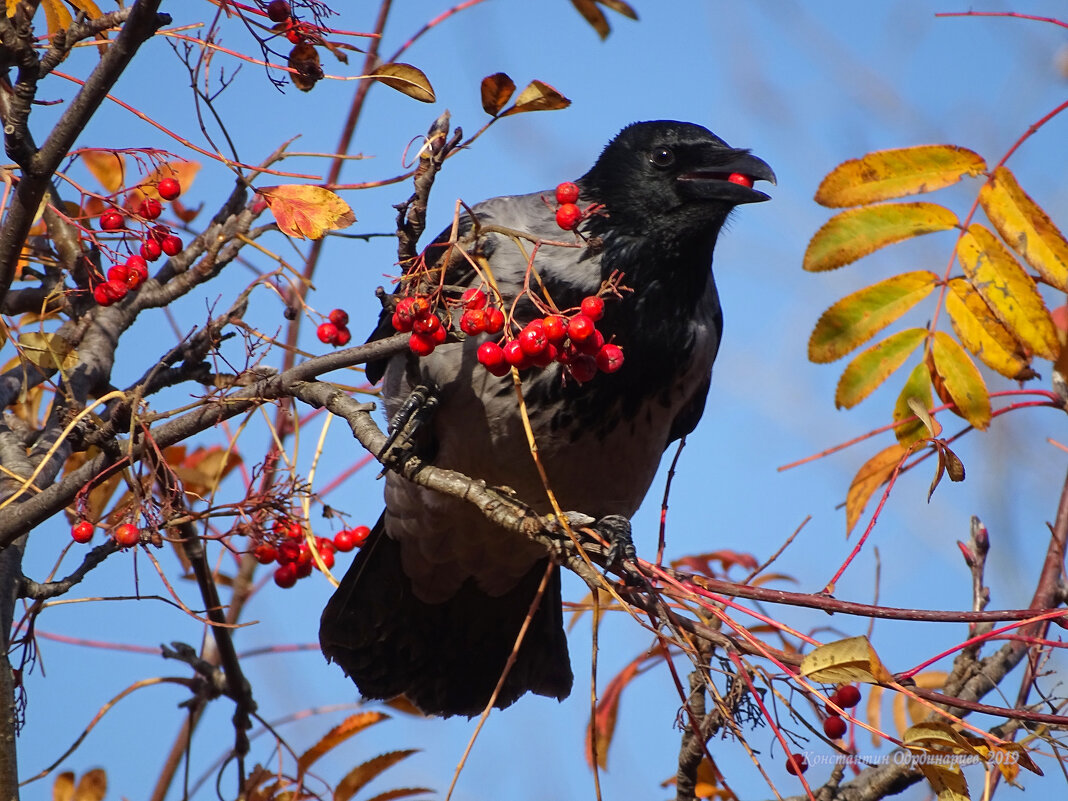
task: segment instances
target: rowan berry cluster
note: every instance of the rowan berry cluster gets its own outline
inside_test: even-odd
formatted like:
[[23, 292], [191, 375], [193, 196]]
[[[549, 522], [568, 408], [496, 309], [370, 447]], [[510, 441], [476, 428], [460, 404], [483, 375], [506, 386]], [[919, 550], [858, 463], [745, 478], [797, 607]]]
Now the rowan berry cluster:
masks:
[[572, 231], [584, 217], [586, 213], [576, 205], [580, 194], [580, 188], [573, 182], [563, 182], [556, 187], [555, 196], [559, 205], [555, 215], [557, 224], [562, 230]]
[[[95, 302], [103, 306], [108, 306], [124, 298], [129, 292], [137, 289], [148, 277], [147, 262], [158, 260], [163, 255], [174, 256], [181, 252], [184, 246], [182, 240], [165, 225], [149, 225], [162, 214], [162, 202], [154, 197], [146, 197], [140, 203], [129, 219], [118, 207], [112, 207], [101, 214], [99, 224], [102, 231], [113, 233], [128, 229], [130, 220], [142, 229], [138, 254], [133, 254], [124, 262], [117, 262], [108, 269], [106, 279], [95, 284], [92, 291]], [[156, 191], [163, 200], [174, 200], [181, 194], [182, 188], [178, 180], [168, 177], [160, 180], [156, 186]]]
[[[861, 699], [861, 693], [856, 686], [848, 684], [839, 686], [829, 698], [831, 702], [841, 709], [849, 709], [857, 706]], [[848, 727], [846, 723], [835, 708], [829, 705], [826, 708], [827, 716], [823, 722], [823, 728], [826, 735], [832, 739], [838, 739], [845, 735]]]
[[[111, 530], [110, 536], [120, 547], [127, 548], [138, 545], [141, 540], [141, 530], [132, 523], [123, 523]], [[91, 541], [96, 527], [87, 520], [82, 520], [72, 526], [71, 533], [72, 539], [79, 544], [85, 544]]]
[[410, 350], [418, 356], [426, 356], [432, 353], [437, 346], [445, 342], [448, 332], [440, 317], [434, 313], [432, 305], [428, 298], [419, 296], [401, 298], [392, 316], [392, 326], [399, 332], [412, 332], [409, 344]]
[[347, 312], [339, 308], [331, 311], [328, 316], [328, 320], [319, 325], [317, 329], [317, 338], [325, 344], [331, 344], [338, 347], [345, 347], [351, 340], [351, 334], [348, 328], [349, 316]]
[[[275, 584], [283, 588], [290, 588], [300, 579], [311, 575], [313, 569], [317, 566], [301, 522], [283, 517], [275, 520], [272, 530], [273, 537], [263, 536], [251, 550], [253, 557], [262, 564], [277, 564], [273, 577]], [[333, 538], [315, 537], [315, 545], [324, 566], [328, 569], [333, 568], [335, 561], [335, 551], [348, 552], [363, 545], [371, 533], [367, 526], [358, 526], [351, 529], [342, 529]]]

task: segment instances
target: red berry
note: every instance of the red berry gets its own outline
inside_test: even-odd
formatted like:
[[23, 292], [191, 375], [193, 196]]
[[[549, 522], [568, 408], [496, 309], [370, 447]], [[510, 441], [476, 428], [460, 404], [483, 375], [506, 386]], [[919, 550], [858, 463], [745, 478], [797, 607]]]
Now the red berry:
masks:
[[605, 342], [603, 334], [599, 331], [595, 329], [590, 336], [576, 345], [578, 352], [596, 357]]
[[169, 256], [175, 256], [183, 250], [183, 245], [182, 240], [177, 236], [172, 234], [164, 237], [160, 244], [162, 251]]
[[110, 291], [108, 290], [106, 282], [98, 283], [93, 289], [92, 294], [95, 302], [101, 306], [108, 306], [114, 302], [111, 298]]
[[140, 532], [137, 527], [129, 523], [118, 525], [112, 534], [113, 538], [118, 545], [125, 548], [137, 545], [140, 541]]
[[409, 348], [416, 355], [421, 357], [430, 355], [436, 347], [436, 344], [430, 336], [418, 333], [413, 333], [409, 341]]
[[468, 335], [476, 335], [480, 333], [484, 330], [485, 320], [485, 313], [479, 309], [468, 309], [463, 312], [460, 322], [460, 327], [463, 332]]
[[408, 315], [402, 315], [398, 309], [392, 316], [391, 322], [394, 329], [402, 333], [411, 331], [413, 321]]
[[109, 279], [104, 285], [112, 303], [119, 301], [127, 294], [129, 289], [127, 285], [124, 281], [118, 281]]
[[786, 771], [792, 775], [799, 775], [807, 771], [808, 767], [807, 759], [802, 754], [791, 754], [786, 761]]
[[581, 209], [576, 205], [572, 203], [567, 203], [560, 206], [556, 212], [556, 221], [558, 226], [565, 230], [572, 230], [577, 226], [583, 215]]
[[149, 220], [153, 220], [159, 217], [162, 212], [162, 204], [156, 198], [145, 198], [141, 203], [138, 209], [139, 216]]
[[115, 281], [127, 284], [130, 274], [130, 270], [128, 265], [124, 263], [114, 265], [108, 269], [107, 274], [108, 281]]
[[289, 42], [295, 45], [303, 43], [303, 36], [297, 27], [293, 27], [286, 31], [286, 37]]
[[442, 325], [440, 318], [433, 314], [416, 319], [413, 324], [413, 331], [422, 334], [429, 335], [433, 335]]
[[300, 545], [296, 541], [290, 540], [286, 540], [278, 544], [277, 549], [278, 553], [277, 560], [280, 564], [287, 564], [297, 561], [300, 555]]
[[561, 344], [567, 335], [568, 321], [564, 317], [557, 315], [551, 315], [546, 317], [542, 321], [542, 325], [546, 336], [550, 342], [557, 345]]
[[181, 194], [181, 188], [180, 184], [176, 179], [168, 177], [161, 180], [157, 187], [157, 191], [162, 198], [166, 200], [173, 200]]
[[296, 567], [293, 563], [289, 562], [281, 565], [274, 571], [274, 581], [279, 588], [287, 589], [293, 587], [297, 580], [297, 571]]
[[596, 356], [596, 362], [599, 369], [605, 373], [613, 373], [617, 371], [622, 367], [624, 358], [622, 349], [613, 344], [606, 344], [601, 347]]
[[324, 322], [317, 327], [317, 336], [322, 343], [326, 344], [336, 343], [338, 332], [337, 326], [331, 322]]
[[729, 182], [751, 188], [754, 184], [754, 180], [749, 176], [738, 173], [731, 173], [727, 179]]
[[147, 264], [144, 258], [137, 255], [132, 255], [127, 258], [125, 263], [128, 269], [132, 272], [136, 271], [143, 274], [146, 279], [148, 277]]
[[72, 526], [71, 533], [72, 539], [76, 542], [82, 544], [88, 543], [92, 538], [95, 528], [93, 524], [87, 521], [83, 520]]
[[511, 340], [505, 344], [503, 350], [505, 359], [508, 364], [519, 369], [524, 369], [530, 366], [530, 360], [518, 340]]
[[585, 315], [594, 321], [600, 320], [603, 316], [604, 312], [604, 301], [600, 297], [590, 296], [583, 299], [581, 303], [581, 313]]
[[591, 355], [580, 354], [571, 359], [568, 364], [568, 368], [573, 376], [580, 384], [592, 380], [596, 375], [598, 370], [596, 360]]
[[556, 199], [559, 204], [574, 204], [578, 200], [580, 192], [579, 188], [574, 182], [562, 182], [556, 188]]
[[590, 337], [596, 329], [594, 321], [584, 314], [578, 314], [569, 321], [568, 328], [568, 334], [571, 340], [576, 343], [580, 343]]
[[498, 308], [494, 307], [490, 307], [485, 310], [484, 317], [484, 332], [494, 334], [500, 333], [503, 329], [505, 320], [503, 312]]
[[307, 561], [299, 560], [293, 564], [296, 568], [296, 574], [298, 578], [305, 578], [310, 575], [314, 566], [309, 554]]
[[559, 354], [559, 350], [555, 344], [547, 343], [544, 349], [540, 352], [532, 357], [533, 366], [544, 368], [556, 360]]
[[162, 255], [162, 248], [159, 242], [152, 238], [149, 238], [144, 240], [139, 250], [140, 255], [147, 261], [155, 261]]
[[411, 313], [414, 320], [423, 319], [431, 314], [432, 308], [428, 299], [424, 297], [414, 297], [411, 302]]
[[442, 325], [436, 327], [430, 336], [431, 339], [436, 346], [442, 344], [446, 341], [448, 334], [447, 329]]
[[861, 701], [861, 694], [859, 690], [855, 685], [841, 685], [830, 697], [830, 700], [840, 707], [844, 709], [855, 707]]
[[549, 343], [544, 331], [543, 327], [530, 324], [519, 335], [518, 340], [523, 353], [530, 357], [535, 357], [543, 353]]
[[340, 327], [339, 326], [334, 344], [338, 346], [343, 347], [351, 341], [351, 333], [347, 327]]
[[832, 739], [838, 739], [844, 736], [847, 730], [847, 724], [840, 716], [834, 715], [826, 718], [823, 722], [823, 728], [826, 735]]
[[268, 19], [275, 23], [284, 22], [291, 15], [289, 3], [284, 0], [272, 0], [268, 3], [266, 12]]
[[100, 219], [100, 226], [103, 231], [113, 231], [121, 229], [124, 224], [124, 219], [122, 214], [118, 211], [114, 209], [109, 209], [102, 213]]
[[254, 558], [261, 564], [269, 564], [278, 560], [278, 550], [272, 543], [264, 542], [257, 545], [252, 552]]
[[343, 552], [349, 552], [354, 549], [355, 544], [352, 530], [344, 529], [336, 533], [333, 540], [334, 545], [337, 550]]
[[487, 296], [482, 290], [473, 287], [464, 291], [461, 299], [465, 309], [472, 310], [480, 310], [485, 308], [487, 301]]
[[354, 543], [356, 547], [361, 547], [365, 544], [371, 533], [371, 531], [369, 527], [361, 525], [351, 529]]
[[348, 325], [349, 319], [348, 313], [342, 309], [336, 308], [331, 311], [328, 316], [331, 322], [340, 328]]
[[318, 552], [324, 566], [328, 569], [334, 568], [335, 560], [334, 551], [331, 549], [321, 549]]
[[509, 366], [505, 359], [504, 351], [497, 343], [489, 342], [484, 342], [479, 347], [477, 353], [477, 360], [492, 374], [499, 377], [509, 372]]
[[304, 539], [304, 532], [301, 524], [295, 521], [290, 521], [286, 529], [286, 535], [289, 539], [301, 541]]

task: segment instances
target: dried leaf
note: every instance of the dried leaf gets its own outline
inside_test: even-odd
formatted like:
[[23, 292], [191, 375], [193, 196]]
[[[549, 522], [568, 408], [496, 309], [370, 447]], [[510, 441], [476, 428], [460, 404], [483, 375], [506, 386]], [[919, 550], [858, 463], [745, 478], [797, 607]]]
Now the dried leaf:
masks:
[[79, 155], [88, 170], [100, 183], [107, 193], [115, 193], [125, 185], [125, 173], [126, 167], [123, 155], [112, 150], [98, 149], [80, 151]]
[[631, 6], [621, 0], [582, 0], [571, 0], [574, 6], [588, 23], [593, 27], [603, 41], [610, 32], [610, 26], [602, 11], [597, 6], [598, 2], [606, 7], [634, 20], [638, 19], [637, 15]]
[[521, 92], [514, 105], [500, 115], [505, 116], [520, 113], [547, 110], [555, 110], [565, 108], [570, 105], [571, 101], [558, 92], [555, 88], [539, 80], [534, 80]]
[[61, 336], [53, 333], [30, 332], [19, 335], [18, 340], [21, 356], [26, 360], [45, 371], [50, 371], [58, 369], [69, 370], [78, 365], [78, 355], [72, 344]]
[[66, 8], [61, 0], [41, 0], [40, 4], [44, 11], [45, 15], [48, 35], [51, 36], [60, 31], [70, 27], [73, 21], [71, 14]]
[[310, 91], [318, 81], [323, 79], [324, 75], [316, 47], [308, 42], [300, 42], [293, 47], [288, 56], [287, 65], [292, 71], [289, 75], [290, 80], [295, 87], [304, 92]]
[[821, 645], [803, 657], [800, 667], [800, 674], [814, 681], [825, 683], [850, 683], [855, 682], [878, 683], [892, 680], [892, 676], [883, 665], [866, 636], [858, 636]]
[[895, 333], [859, 354], [845, 369], [837, 385], [835, 398], [836, 408], [850, 408], [856, 405], [882, 384], [890, 375], [900, 367], [924, 340], [928, 334], [926, 329], [914, 328]]
[[962, 344], [989, 367], [1004, 376], [1017, 381], [1025, 381], [1038, 376], [1030, 366], [1030, 359], [1019, 342], [999, 320], [969, 280], [965, 278], [950, 279], [946, 296], [946, 308], [953, 328]]
[[990, 230], [979, 224], [972, 224], [960, 239], [957, 248], [957, 255], [965, 273], [1001, 322], [1025, 345], [1040, 356], [1052, 360], [1056, 359], [1060, 349], [1055, 327], [1033, 280]]
[[352, 736], [379, 722], [389, 719], [388, 715], [375, 711], [367, 711], [350, 716], [333, 728], [314, 745], [302, 754], [298, 759], [298, 771], [302, 774], [306, 773], [309, 767], [321, 757]]
[[886, 482], [911, 451], [913, 446], [905, 446], [899, 443], [895, 443], [872, 457], [858, 470], [849, 487], [846, 500], [846, 516], [847, 536], [851, 533], [874, 492]]
[[107, 787], [107, 780], [105, 770], [96, 767], [86, 772], [79, 781], [75, 790], [72, 801], [102, 801], [106, 795]]
[[957, 183], [963, 175], [977, 175], [986, 170], [983, 158], [969, 149], [948, 145], [925, 145], [920, 146], [871, 152], [860, 158], [847, 161], [839, 165], [825, 177], [815, 195], [815, 200], [822, 205], [835, 208], [861, 205], [914, 194], [929, 192]]
[[918, 762], [916, 766], [924, 775], [939, 801], [970, 801], [967, 783], [959, 765], [955, 764], [940, 764], [936, 762], [923, 760]]
[[337, 194], [321, 187], [309, 185], [283, 185], [258, 189], [271, 210], [282, 233], [298, 238], [320, 239], [326, 231], [345, 228], [355, 222], [355, 217], [349, 205]]
[[503, 71], [486, 77], [482, 80], [480, 89], [482, 106], [486, 113], [495, 116], [504, 106], [513, 95], [516, 87], [511, 78]]
[[371, 759], [353, 768], [337, 785], [334, 792], [334, 801], [347, 801], [368, 783], [382, 772], [398, 762], [417, 752], [419, 749], [404, 749], [385, 753]]
[[938, 204], [923, 202], [890, 203], [847, 210], [831, 218], [815, 234], [810, 241], [803, 260], [804, 269], [810, 271], [824, 271], [841, 267], [890, 244], [925, 234], [949, 229], [958, 225], [957, 217], [952, 211]]
[[907, 445], [929, 436], [937, 437], [941, 430], [941, 425], [927, 412], [933, 405], [930, 376], [926, 365], [921, 361], [912, 370], [896, 401], [893, 416], [895, 422], [916, 418], [895, 427], [894, 432], [899, 443]]
[[172, 448], [166, 449], [165, 455], [171, 468], [183, 483], [185, 491], [199, 497], [203, 497], [215, 491], [222, 479], [242, 462], [240, 455], [232, 449], [225, 449], [220, 446], [199, 447], [187, 457], [183, 453], [177, 458], [172, 460]]
[[53, 801], [69, 801], [73, 798], [75, 774], [71, 771], [66, 771], [57, 775], [53, 784], [52, 795]]
[[1068, 242], [1040, 206], [1022, 190], [1011, 171], [1004, 167], [998, 167], [990, 181], [980, 189], [979, 199], [988, 217], [1004, 240], [1033, 267], [1038, 271], [1049, 284], [1063, 291], [1068, 291]]
[[623, 690], [637, 675], [641, 663], [647, 657], [643, 656], [631, 662], [604, 687], [597, 704], [595, 715], [588, 725], [586, 735], [586, 760], [588, 765], [593, 766], [594, 744], [596, 744], [596, 764], [602, 770], [607, 769], [607, 758], [613, 737]]
[[398, 788], [378, 794], [366, 801], [391, 801], [394, 799], [408, 797], [415, 795], [430, 794], [435, 792], [428, 788], [417, 787], [413, 788]]
[[991, 418], [991, 410], [989, 394], [979, 370], [958, 343], [946, 333], [939, 331], [934, 334], [931, 350], [934, 367], [945, 388], [956, 407], [955, 412], [981, 431], [989, 425]]
[[826, 363], [836, 360], [863, 344], [930, 294], [940, 278], [930, 271], [916, 271], [895, 276], [860, 290], [840, 300], [822, 314], [809, 339], [808, 355], [811, 362]]
[[429, 103], [435, 101], [436, 97], [430, 82], [422, 71], [412, 65], [401, 63], [383, 64], [371, 73], [371, 77], [402, 93], [420, 101]]

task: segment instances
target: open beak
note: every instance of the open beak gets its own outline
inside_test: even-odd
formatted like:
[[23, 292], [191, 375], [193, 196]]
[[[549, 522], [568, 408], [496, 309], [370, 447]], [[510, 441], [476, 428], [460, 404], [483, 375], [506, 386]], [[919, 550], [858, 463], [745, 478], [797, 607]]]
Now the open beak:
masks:
[[775, 174], [767, 163], [745, 150], [729, 151], [723, 159], [717, 158], [714, 166], [681, 174], [677, 179], [686, 193], [695, 199], [718, 200], [733, 204], [741, 204], [766, 201], [771, 197], [763, 192], [752, 188], [756, 181], [761, 180], [776, 184]]

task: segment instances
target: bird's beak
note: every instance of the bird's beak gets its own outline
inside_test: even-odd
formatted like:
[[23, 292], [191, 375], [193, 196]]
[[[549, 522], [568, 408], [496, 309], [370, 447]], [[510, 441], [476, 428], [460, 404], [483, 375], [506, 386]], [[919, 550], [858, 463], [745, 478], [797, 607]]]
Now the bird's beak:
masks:
[[759, 158], [743, 150], [737, 150], [724, 159], [721, 152], [709, 168], [683, 173], [676, 178], [684, 192], [695, 199], [724, 201], [733, 204], [760, 202], [770, 199], [769, 195], [752, 188], [756, 180], [764, 180], [776, 185], [776, 177], [770, 166]]

